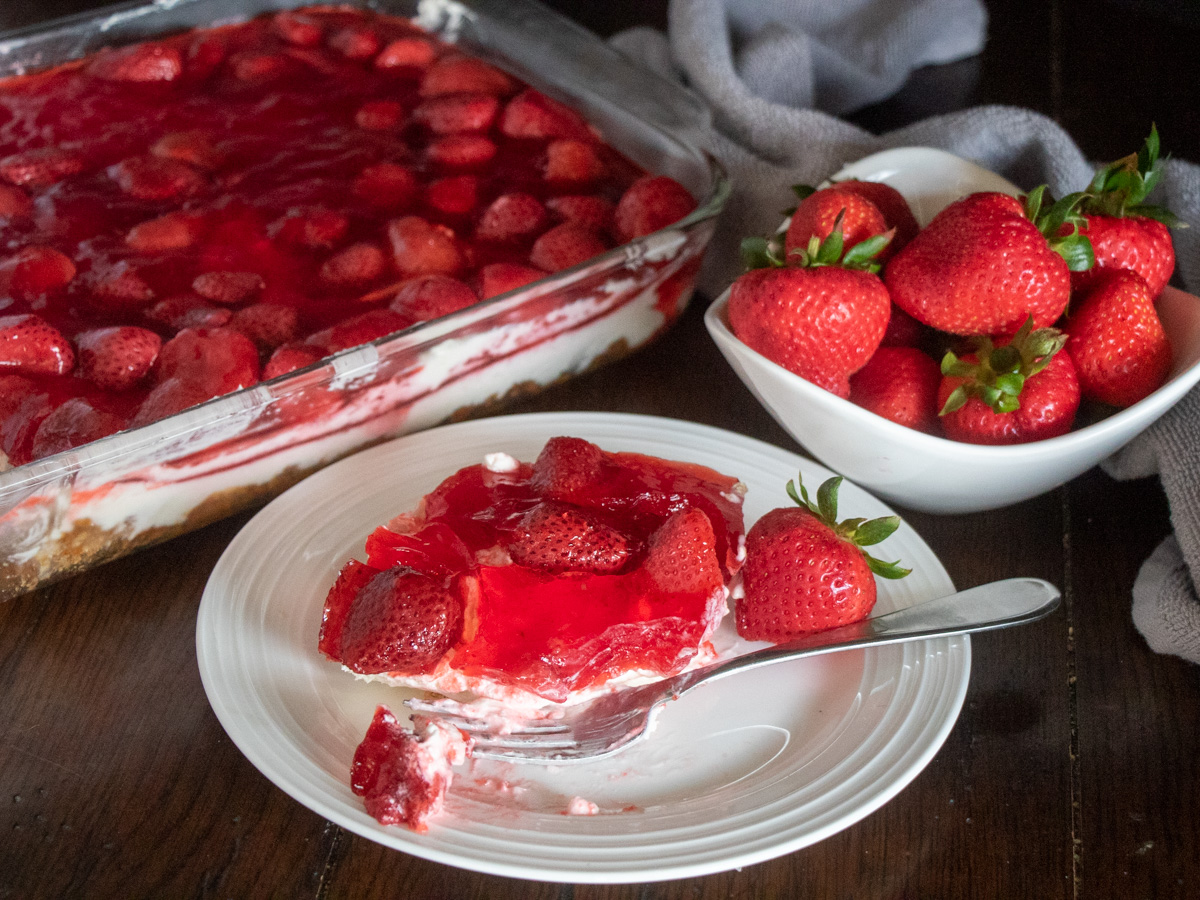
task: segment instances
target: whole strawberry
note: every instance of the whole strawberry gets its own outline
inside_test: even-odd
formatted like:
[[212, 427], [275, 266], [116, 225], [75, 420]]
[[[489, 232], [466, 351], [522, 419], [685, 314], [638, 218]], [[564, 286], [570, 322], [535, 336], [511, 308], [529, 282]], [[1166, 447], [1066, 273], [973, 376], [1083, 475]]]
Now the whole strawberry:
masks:
[[1080, 232], [1088, 237], [1094, 249], [1095, 263], [1093, 269], [1072, 273], [1072, 284], [1078, 290], [1087, 287], [1100, 273], [1110, 269], [1132, 269], [1144, 278], [1153, 297], [1157, 297], [1169, 281], [1175, 266], [1175, 253], [1168, 227], [1181, 224], [1169, 210], [1143, 202], [1160, 179], [1162, 172], [1157, 131], [1154, 127], [1140, 151], [1116, 161], [1098, 172], [1085, 195], [1080, 208], [1085, 220]]
[[905, 346], [889, 347], [881, 346], [862, 369], [850, 378], [851, 402], [905, 427], [933, 434], [939, 430], [937, 411], [937, 394], [942, 378], [937, 362], [918, 348]]
[[1083, 395], [1118, 407], [1129, 406], [1146, 397], [1164, 383], [1170, 369], [1172, 353], [1165, 331], [1155, 309], [1151, 290], [1141, 276], [1129, 269], [1104, 270], [1074, 302], [1064, 330], [1070, 335], [1066, 348], [1075, 364]]
[[840, 220], [844, 248], [848, 249], [865, 240], [888, 230], [883, 214], [870, 200], [853, 191], [836, 186], [814, 190], [800, 185], [792, 188], [801, 201], [793, 213], [784, 240], [785, 260], [795, 251], [804, 250], [814, 236], [824, 241], [832, 232], [836, 223]]
[[857, 194], [871, 201], [883, 214], [887, 229], [895, 229], [895, 236], [890, 245], [891, 252], [896, 252], [914, 238], [920, 229], [907, 201], [901, 193], [890, 185], [883, 182], [867, 181], [851, 179], [834, 183], [839, 189]]
[[943, 376], [938, 395], [943, 432], [950, 439], [971, 443], [995, 445], [1023, 443], [1062, 435], [1071, 429], [1081, 398], [1079, 380], [1069, 354], [1060, 352], [1068, 337], [1052, 328], [1033, 330], [1030, 319], [1011, 340], [995, 347], [989, 338], [977, 338], [978, 350], [961, 358], [948, 351], [941, 364]]
[[879, 346], [889, 321], [891, 302], [881, 279], [874, 272], [873, 257], [887, 244], [886, 234], [864, 241], [842, 254], [841, 223], [823, 242], [813, 237], [807, 249], [789, 255], [786, 266], [762, 239], [750, 239], [742, 246], [751, 265], [765, 265], [741, 276], [731, 288], [728, 304], [730, 328], [742, 342], [777, 364], [843, 398], [849, 395], [849, 376], [863, 366]]
[[1087, 242], [1070, 227], [1079, 218], [1074, 211], [1081, 195], [1070, 195], [1043, 211], [1044, 187], [1029, 193], [1024, 203], [1009, 195], [993, 192], [974, 193], [949, 205], [887, 264], [884, 277], [894, 302], [916, 319], [936, 329], [958, 335], [1012, 334], [1032, 315], [1035, 327], [1046, 327], [1061, 317], [1070, 296], [1070, 270], [1090, 267], [1092, 256]]
[[736, 606], [737, 633], [746, 639], [782, 642], [801, 635], [855, 622], [867, 617], [876, 602], [875, 574], [888, 578], [899, 578], [910, 573], [896, 562], [882, 563], [861, 548], [882, 541], [900, 525], [897, 516], [866, 520], [860, 518], [837, 522], [837, 497], [842, 477], [830, 478], [819, 487], [815, 505], [798, 477], [799, 495], [795, 483], [789, 482], [786, 490], [797, 506], [772, 510], [759, 519], [747, 534], [743, 581], [744, 595]]

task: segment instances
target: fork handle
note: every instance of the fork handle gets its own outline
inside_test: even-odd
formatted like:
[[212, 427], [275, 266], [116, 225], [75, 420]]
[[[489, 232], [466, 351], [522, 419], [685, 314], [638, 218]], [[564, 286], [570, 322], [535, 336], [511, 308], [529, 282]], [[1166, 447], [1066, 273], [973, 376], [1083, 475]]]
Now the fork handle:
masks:
[[855, 623], [812, 634], [687, 673], [677, 678], [673, 695], [677, 696], [697, 684], [738, 672], [787, 660], [836, 651], [1004, 628], [1035, 621], [1056, 610], [1061, 594], [1055, 586], [1041, 579], [1023, 577], [992, 582]]

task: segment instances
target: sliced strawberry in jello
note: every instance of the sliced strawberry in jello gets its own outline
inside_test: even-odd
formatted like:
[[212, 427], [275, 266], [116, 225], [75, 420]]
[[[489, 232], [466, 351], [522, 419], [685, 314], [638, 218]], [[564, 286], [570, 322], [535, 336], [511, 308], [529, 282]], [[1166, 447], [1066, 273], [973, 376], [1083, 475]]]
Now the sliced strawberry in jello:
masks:
[[606, 166], [596, 151], [593, 143], [572, 139], [558, 139], [550, 142], [547, 146], [543, 171], [547, 181], [575, 185], [585, 185], [599, 180], [606, 174]]
[[461, 169], [480, 168], [492, 161], [498, 150], [496, 143], [488, 137], [480, 134], [463, 133], [447, 135], [432, 141], [426, 147], [425, 156], [431, 164], [442, 169]]
[[349, 221], [346, 215], [338, 211], [316, 207], [314, 208], [293, 210], [270, 226], [269, 232], [284, 242], [309, 249], [330, 249], [339, 243], [347, 234], [349, 227]]
[[435, 180], [428, 185], [425, 194], [425, 202], [428, 207], [441, 216], [449, 218], [458, 218], [465, 217], [475, 209], [479, 202], [480, 180], [472, 175], [458, 175]]
[[436, 274], [453, 275], [464, 266], [465, 260], [453, 233], [448, 229], [434, 224], [418, 216], [406, 216], [389, 223], [387, 230], [395, 267], [404, 276], [414, 276]]
[[88, 74], [103, 80], [134, 83], [167, 82], [177, 79], [183, 73], [183, 60], [178, 49], [173, 46], [157, 42], [147, 42], [127, 47], [104, 51], [94, 57], [85, 69]]
[[519, 288], [546, 277], [550, 273], [535, 267], [517, 263], [500, 262], [482, 266], [476, 278], [477, 290], [481, 299], [488, 299]]
[[473, 305], [479, 299], [473, 290], [461, 281], [445, 275], [429, 275], [410, 280], [401, 287], [390, 304], [391, 310], [409, 317], [415, 322], [434, 319]]
[[562, 220], [585, 226], [599, 233], [605, 233], [611, 229], [616, 205], [602, 196], [585, 194], [583, 195], [564, 195], [547, 199], [546, 207]]
[[58, 290], [69, 284], [76, 274], [76, 267], [69, 257], [52, 247], [32, 245], [23, 248], [0, 263], [0, 293], [27, 300], [42, 296]]
[[356, 196], [375, 207], [391, 209], [397, 209], [405, 206], [416, 196], [420, 189], [420, 181], [411, 169], [401, 164], [389, 162], [382, 162], [364, 168], [359, 174], [352, 185], [352, 190]]
[[281, 304], [255, 303], [235, 311], [229, 322], [230, 327], [241, 332], [251, 339], [263, 351], [268, 352], [295, 339], [299, 330], [299, 314], [294, 307]]
[[427, 575], [404, 566], [396, 566], [374, 575], [356, 594], [342, 628], [339, 657], [348, 668], [363, 674], [397, 671], [420, 673], [431, 670], [462, 635], [465, 602], [457, 579]]
[[535, 266], [550, 272], [559, 271], [584, 262], [606, 252], [609, 248], [606, 242], [597, 234], [590, 229], [571, 222], [565, 222], [550, 229], [537, 238], [530, 251], [529, 261]]
[[314, 18], [300, 13], [289, 11], [284, 11], [276, 14], [272, 19], [271, 24], [272, 31], [287, 42], [299, 46], [311, 47], [317, 45], [322, 41], [324, 33], [323, 25]]
[[145, 320], [151, 323], [166, 326], [176, 331], [188, 328], [216, 328], [228, 324], [233, 314], [231, 309], [217, 306], [194, 294], [189, 293], [166, 298], [151, 305], [143, 313]]
[[338, 324], [310, 336], [306, 342], [310, 347], [320, 348], [327, 355], [379, 339], [407, 327], [413, 323], [411, 319], [390, 309], [385, 308], [369, 310]]
[[420, 37], [401, 37], [387, 44], [376, 57], [373, 64], [375, 68], [384, 71], [424, 69], [432, 63], [437, 54], [437, 50], [431, 41]]
[[647, 177], [637, 180], [622, 196], [615, 211], [615, 230], [618, 240], [625, 242], [647, 235], [676, 222], [692, 211], [696, 205], [690, 193], [677, 182], [667, 176]]
[[362, 242], [351, 245], [338, 252], [323, 263], [319, 271], [320, 279], [328, 285], [341, 288], [348, 287], [362, 287], [377, 279], [385, 273], [388, 263], [383, 251], [372, 243]]
[[0, 317], [0, 371], [26, 375], [61, 375], [70, 372], [75, 363], [75, 352], [63, 333], [37, 314], [19, 314]]
[[572, 109], [536, 90], [528, 88], [508, 102], [501, 116], [500, 129], [508, 137], [541, 139], [552, 138], [571, 138], [586, 141], [596, 140], [585, 120]]
[[513, 92], [516, 86], [512, 78], [500, 69], [473, 57], [453, 55], [448, 55], [434, 62], [427, 70], [420, 83], [419, 94], [424, 97], [430, 97], [461, 93], [478, 93], [505, 96]]
[[71, 398], [57, 407], [39, 423], [33, 439], [32, 454], [35, 458], [40, 458], [81, 446], [122, 430], [127, 424], [125, 418], [110, 411], [97, 409], [84, 398]]
[[496, 118], [501, 103], [493, 94], [474, 94], [450, 94], [425, 100], [414, 109], [412, 115], [413, 120], [427, 127], [432, 133], [441, 135], [465, 132], [486, 130]]
[[277, 348], [272, 354], [263, 369], [262, 376], [263, 380], [275, 378], [303, 368], [316, 362], [326, 355], [326, 351], [322, 348], [307, 345], [293, 344], [287, 344]]
[[156, 371], [158, 380], [179, 379], [208, 391], [211, 398], [256, 384], [259, 379], [259, 360], [257, 348], [250, 339], [238, 331], [229, 328], [183, 329], [163, 345], [160, 351]]
[[256, 272], [236, 271], [212, 271], [199, 274], [192, 282], [192, 289], [201, 297], [223, 305], [234, 305], [249, 299], [262, 291], [265, 285], [263, 277]]
[[536, 197], [524, 192], [512, 192], [497, 197], [484, 211], [480, 217], [475, 233], [476, 239], [501, 243], [517, 243], [531, 239], [546, 228], [549, 218], [546, 208]]
[[0, 183], [0, 220], [7, 219], [24, 219], [30, 217], [33, 211], [33, 203], [28, 194], [16, 186]]
[[139, 253], [154, 254], [183, 249], [193, 246], [204, 234], [204, 221], [202, 217], [191, 213], [176, 211], [135, 224], [125, 235], [125, 244]]
[[17, 152], [0, 159], [0, 176], [13, 184], [35, 188], [45, 188], [83, 171], [86, 165], [83, 157], [80, 153], [61, 147], [49, 146]]

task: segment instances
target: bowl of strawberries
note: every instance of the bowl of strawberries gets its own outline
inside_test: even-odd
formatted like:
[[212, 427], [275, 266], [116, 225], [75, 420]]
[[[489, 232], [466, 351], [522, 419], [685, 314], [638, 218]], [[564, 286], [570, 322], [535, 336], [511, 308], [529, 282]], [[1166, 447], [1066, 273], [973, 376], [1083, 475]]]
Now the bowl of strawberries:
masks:
[[724, 356], [759, 401], [815, 457], [852, 480], [901, 506], [936, 513], [976, 512], [1020, 502], [1068, 482], [1132, 440], [1200, 381], [1200, 299], [1166, 283], [1174, 270], [1169, 213], [1142, 203], [1158, 178], [1158, 138], [1154, 131], [1140, 152], [1104, 168], [1080, 191], [1055, 201], [1042, 187], [1027, 193], [973, 162], [930, 148], [896, 148], [850, 164], [819, 189], [796, 189], [801, 202], [777, 234], [743, 243], [748, 269], [706, 312], [706, 326]]

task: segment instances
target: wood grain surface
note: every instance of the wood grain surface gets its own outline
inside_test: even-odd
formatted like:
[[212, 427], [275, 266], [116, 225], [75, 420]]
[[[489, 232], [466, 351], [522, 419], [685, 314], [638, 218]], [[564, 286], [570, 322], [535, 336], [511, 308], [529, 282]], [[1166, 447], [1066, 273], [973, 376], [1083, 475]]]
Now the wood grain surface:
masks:
[[[809, 897], [827, 900], [925, 898], [1179, 898], [1195, 896], [1200, 875], [1200, 669], [1149, 651], [1130, 621], [1130, 590], [1139, 565], [1170, 528], [1167, 506], [1156, 480], [1117, 484], [1095, 468], [1047, 495], [996, 512], [951, 516], [905, 513], [961, 587], [1016, 575], [1042, 576], [1064, 588], [1065, 606], [1047, 621], [974, 641], [971, 683], [961, 716], [940, 752], [914, 782], [880, 810], [815, 846], [738, 871], [645, 885], [595, 886], [541, 883], [471, 873], [389, 850], [327, 822], [272, 785], [233, 746], [208, 706], [198, 675], [194, 642], [196, 609], [211, 567], [250, 515], [241, 515], [0, 605], [0, 898], [429, 898], [433, 900], [708, 900]], [[1002, 103], [1033, 107], [1061, 121], [1091, 157], [1104, 161], [1136, 149], [1155, 120], [1167, 150], [1200, 162], [1200, 21], [1187, 2], [990, 1], [990, 39], [981, 57], [916, 73], [900, 95], [854, 117], [876, 131], [968, 105]], [[645, 352], [513, 406], [511, 411], [606, 410], [663, 415], [703, 422], [801, 451], [752, 398], [712, 346], [700, 319], [708, 298], [698, 297], [677, 327]], [[550, 4], [604, 35], [633, 24], [664, 25], [665, 2], [555, 2]], [[93, 6], [86, 0], [10, 3], [0, 9], [0, 25], [14, 26]]]

